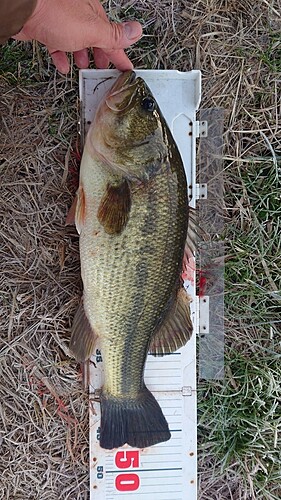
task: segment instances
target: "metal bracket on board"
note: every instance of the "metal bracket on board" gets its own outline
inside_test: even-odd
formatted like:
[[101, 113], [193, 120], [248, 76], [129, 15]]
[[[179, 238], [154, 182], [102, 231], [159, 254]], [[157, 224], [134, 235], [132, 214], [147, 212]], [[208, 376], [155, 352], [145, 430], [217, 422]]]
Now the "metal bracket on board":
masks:
[[190, 386], [185, 386], [183, 387], [182, 388], [182, 395], [185, 396], [192, 396], [192, 387]]
[[196, 306], [197, 316], [196, 320], [197, 326], [197, 332], [199, 335], [203, 335], [209, 333], [209, 297], [205, 295], [205, 296], [202, 297], [196, 296]]
[[100, 398], [102, 390], [100, 389], [95, 389], [91, 396], [92, 401], [99, 402], [100, 402]]
[[202, 183], [200, 184], [196, 184], [196, 199], [207, 199], [207, 185], [206, 183]]
[[197, 121], [194, 123], [195, 129], [195, 135], [197, 138], [202, 137], [207, 137], [208, 135], [208, 122], [204, 120], [202, 121]]
[[209, 299], [208, 295], [203, 297], [199, 297], [199, 334], [202, 334], [209, 333]]

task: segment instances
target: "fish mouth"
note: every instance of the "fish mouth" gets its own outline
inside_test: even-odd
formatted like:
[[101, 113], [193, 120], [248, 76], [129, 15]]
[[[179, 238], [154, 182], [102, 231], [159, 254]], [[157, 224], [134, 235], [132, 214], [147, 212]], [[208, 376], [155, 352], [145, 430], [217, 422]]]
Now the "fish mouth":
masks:
[[136, 75], [134, 71], [133, 70], [129, 70], [129, 71], [124, 72], [119, 76], [114, 84], [110, 90], [110, 95], [117, 93], [125, 88], [126, 88], [134, 83], [136, 79]]
[[129, 108], [134, 97], [137, 87], [137, 80], [138, 80], [134, 71], [126, 71], [119, 76], [117, 80], [113, 86], [110, 90], [110, 94], [106, 98], [105, 102], [108, 108], [115, 112], [125, 111], [128, 107]]

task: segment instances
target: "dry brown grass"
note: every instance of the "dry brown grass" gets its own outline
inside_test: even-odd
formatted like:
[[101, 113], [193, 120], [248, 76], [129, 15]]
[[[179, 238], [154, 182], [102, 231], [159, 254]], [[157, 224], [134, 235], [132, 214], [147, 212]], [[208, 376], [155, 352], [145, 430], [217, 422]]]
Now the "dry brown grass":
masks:
[[[76, 115], [76, 89], [71, 93], [64, 79], [56, 81], [56, 94], [53, 81], [34, 87], [34, 83], [24, 83], [12, 88], [3, 78], [0, 83], [2, 123], [1, 146], [1, 270], [0, 279], [1, 301], [1, 401], [0, 405], [1, 435], [1, 499], [30, 499], [87, 498], [88, 454], [88, 413], [87, 400], [82, 393], [77, 364], [69, 357], [68, 344], [70, 323], [78, 303], [80, 294], [78, 240], [74, 230], [64, 228], [64, 221], [74, 188], [67, 178], [67, 170], [75, 167], [68, 159], [69, 143], [76, 134], [76, 124], [73, 119]], [[72, 121], [64, 110], [68, 105], [71, 109]]]
[[[74, 230], [64, 227], [64, 220], [75, 189], [75, 161], [73, 154], [77, 138], [78, 92], [74, 68], [70, 77], [59, 77], [54, 71], [44, 51], [35, 45], [25, 50], [20, 43], [18, 53], [2, 47], [0, 87], [0, 109], [2, 124], [0, 133], [1, 217], [0, 252], [1, 256], [0, 289], [1, 372], [0, 377], [0, 448], [1, 452], [0, 473], [2, 482], [0, 499], [88, 499], [88, 412], [86, 399], [81, 392], [79, 369], [68, 353], [70, 324], [78, 303], [81, 289], [79, 275], [78, 240]], [[251, 161], [276, 161], [276, 153], [280, 146], [280, 108], [277, 85], [280, 62], [277, 55], [280, 26], [280, 3], [273, 0], [244, 1], [237, 0], [173, 1], [147, 0], [129, 1], [114, 0], [104, 3], [113, 18], [139, 18], [145, 27], [145, 35], [138, 45], [129, 51], [136, 68], [166, 68], [184, 71], [197, 68], [203, 72], [203, 107], [221, 106], [226, 109], [225, 156], [227, 173], [226, 188], [235, 190], [239, 168], [246, 168]], [[262, 500], [262, 496], [247, 496], [234, 465], [224, 474], [216, 474], [213, 460], [204, 454], [200, 460], [200, 498], [228, 499], [257, 498]], [[243, 214], [243, 198], [238, 219]]]

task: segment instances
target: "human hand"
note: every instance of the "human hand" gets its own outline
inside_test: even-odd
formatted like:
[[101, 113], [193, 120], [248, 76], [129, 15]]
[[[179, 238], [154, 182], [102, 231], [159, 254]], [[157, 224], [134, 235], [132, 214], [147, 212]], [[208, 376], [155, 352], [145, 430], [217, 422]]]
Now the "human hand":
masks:
[[69, 69], [69, 62], [66, 52], [73, 52], [75, 62], [79, 68], [87, 68], [89, 64], [88, 49], [93, 47], [96, 68], [106, 68], [111, 61], [121, 71], [131, 70], [133, 66], [123, 49], [134, 43], [141, 37], [142, 31], [140, 23], [133, 21], [121, 23], [110, 23], [103, 8], [98, 0], [37, 0], [37, 5], [32, 15], [25, 24], [20, 32], [12, 38], [19, 40], [36, 40], [46, 45], [58, 70], [62, 73], [67, 73]]

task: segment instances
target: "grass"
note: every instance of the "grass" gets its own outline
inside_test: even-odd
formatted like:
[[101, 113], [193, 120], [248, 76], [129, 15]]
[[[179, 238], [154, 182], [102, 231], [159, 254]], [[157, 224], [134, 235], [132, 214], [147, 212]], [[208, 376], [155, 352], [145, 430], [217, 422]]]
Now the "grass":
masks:
[[261, 53], [261, 57], [262, 61], [266, 63], [271, 72], [280, 72], [281, 68], [281, 35], [275, 34], [276, 33], [272, 34], [270, 32], [269, 37], [269, 43], [267, 49], [263, 52]]
[[281, 371], [281, 277], [280, 216], [281, 212], [280, 195], [280, 166], [274, 159], [266, 160], [259, 156], [259, 162], [240, 162], [229, 170], [226, 164], [226, 192], [225, 199], [228, 215], [225, 238], [227, 258], [225, 265], [225, 324], [226, 328], [225, 365], [225, 380], [221, 382], [199, 382], [199, 438], [201, 453], [200, 462], [200, 481], [201, 497], [206, 498], [209, 493], [216, 492], [212, 498], [279, 499], [281, 493], [279, 476], [281, 460], [280, 445], [281, 413], [281, 391], [280, 387]]
[[44, 80], [48, 80], [49, 76], [48, 72], [49, 64], [46, 60], [46, 49], [39, 49], [37, 44], [17, 42], [10, 40], [0, 50], [1, 54], [0, 67], [0, 75], [3, 75], [8, 83], [14, 86], [19, 85], [26, 85], [40, 83]]
[[[225, 380], [221, 382], [199, 383], [199, 432], [202, 454], [202, 488], [204, 492], [205, 479], [204, 464], [206, 457], [210, 457], [213, 465], [212, 476], [205, 481], [211, 485], [214, 481], [214, 477], [219, 478], [222, 485], [228, 483], [229, 492], [220, 498], [235, 498], [239, 488], [241, 498], [278, 499], [281, 493], [279, 477], [281, 456], [280, 452], [281, 404], [280, 380], [281, 374], [281, 348], [280, 341], [281, 319], [280, 269], [281, 265], [280, 238], [280, 188], [273, 162], [262, 164], [258, 171], [255, 164], [245, 170], [239, 169], [240, 191], [243, 195], [243, 220], [236, 219], [236, 225], [227, 227], [228, 251], [232, 256], [226, 263], [225, 279], [226, 289], [226, 327]], [[230, 479], [230, 474], [235, 471], [235, 478]], [[241, 225], [244, 231], [241, 236]]]
[[[202, 107], [223, 107], [225, 111], [224, 154], [225, 182], [226, 251], [225, 274], [225, 381], [198, 381], [199, 448], [199, 500], [272, 500], [281, 498], [280, 481], [281, 459], [280, 427], [281, 333], [280, 300], [280, 138], [278, 81], [280, 69], [280, 21], [277, 1], [266, 1], [200, 0], [194, 2], [142, 0], [115, 0], [104, 3], [112, 19], [137, 18], [144, 24], [144, 38], [128, 51], [137, 68], [201, 69], [203, 78]], [[0, 498], [22, 500], [22, 494], [31, 499], [88, 499], [88, 411], [86, 399], [81, 395], [76, 364], [68, 356], [69, 328], [80, 297], [78, 242], [74, 230], [64, 228], [64, 220], [76, 187], [77, 175], [74, 152], [78, 138], [77, 127], [79, 112], [76, 68], [72, 66], [70, 75], [63, 77], [56, 73], [45, 49], [36, 44], [10, 42], [0, 49], [0, 112], [3, 126], [0, 130], [1, 221], [0, 324], [1, 337], [0, 432], [2, 488]]]
[[243, 213], [238, 227], [233, 227], [229, 247], [233, 256], [231, 260], [226, 263], [226, 281], [234, 286], [229, 291], [232, 307], [236, 306], [239, 310], [242, 294], [244, 299], [242, 312], [238, 310], [241, 322], [264, 323], [269, 330], [272, 321], [272, 328], [275, 328], [275, 322], [281, 319], [278, 315], [278, 304], [280, 300], [280, 257], [281, 253], [280, 242], [280, 183], [276, 177], [275, 167], [267, 165], [260, 166], [257, 171], [256, 165], [252, 165], [243, 175], [242, 179], [243, 199]]

